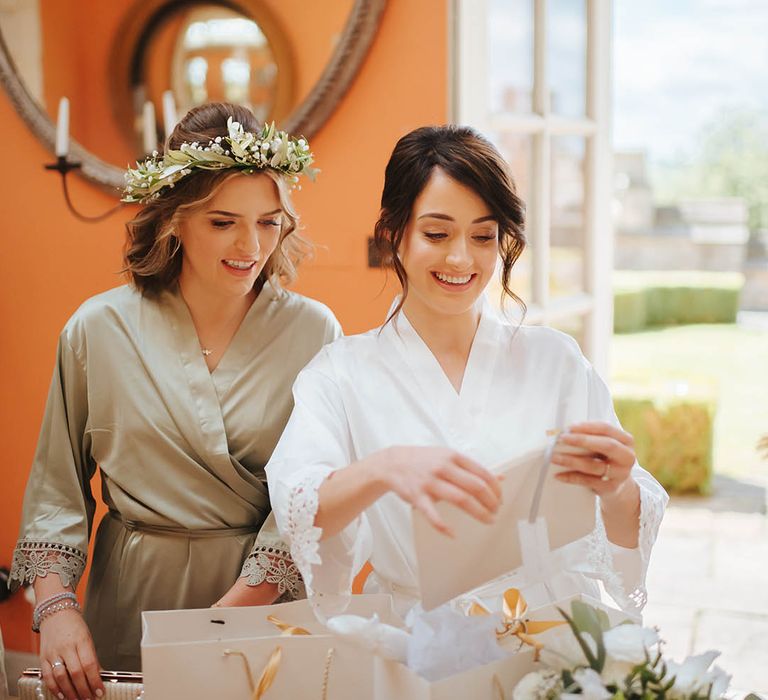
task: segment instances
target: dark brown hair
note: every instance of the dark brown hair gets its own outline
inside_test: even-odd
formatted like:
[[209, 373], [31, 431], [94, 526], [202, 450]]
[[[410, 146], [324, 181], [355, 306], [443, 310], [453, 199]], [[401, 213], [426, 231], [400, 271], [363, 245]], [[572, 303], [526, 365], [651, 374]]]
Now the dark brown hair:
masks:
[[[213, 197], [221, 186], [230, 178], [244, 176], [243, 171], [227, 169], [209, 171], [203, 170], [195, 171], [161, 192], [160, 196], [144, 204], [138, 214], [126, 224], [127, 238], [124, 250], [124, 271], [132, 282], [143, 294], [154, 296], [175, 285], [181, 271], [183, 252], [176, 230], [183, 217], [196, 211]], [[281, 174], [269, 167], [260, 172], [275, 182], [284, 216], [278, 245], [268, 260], [256, 283], [259, 288], [268, 279], [275, 287], [292, 282], [296, 276], [296, 265], [312, 252], [312, 245], [297, 233], [299, 219], [291, 201], [288, 184]], [[228, 116], [242, 124], [245, 131], [258, 132], [262, 127], [250, 110], [242, 106], [228, 103], [209, 103], [190, 110], [170, 134], [166, 143], [166, 149], [178, 149], [182, 143], [205, 143], [219, 136], [226, 137]]]
[[524, 223], [525, 205], [518, 196], [508, 164], [491, 142], [472, 128], [453, 125], [421, 127], [403, 136], [397, 143], [387, 164], [379, 218], [375, 226], [374, 237], [375, 244], [384, 264], [394, 270], [402, 286], [402, 297], [390, 319], [401, 309], [408, 292], [408, 283], [406, 274], [398, 254], [416, 200], [427, 184], [435, 168], [440, 168], [451, 178], [475, 192], [487, 205], [498, 223], [499, 231], [499, 249], [502, 262], [501, 282], [503, 290], [502, 296], [510, 296], [525, 310], [525, 304], [511, 289], [509, 279], [512, 268], [525, 248]]

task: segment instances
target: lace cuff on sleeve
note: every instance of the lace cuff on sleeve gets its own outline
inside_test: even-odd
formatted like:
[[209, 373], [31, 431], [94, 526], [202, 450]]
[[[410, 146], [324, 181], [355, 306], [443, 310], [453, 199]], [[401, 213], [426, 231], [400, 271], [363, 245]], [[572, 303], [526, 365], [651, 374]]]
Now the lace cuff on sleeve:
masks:
[[663, 490], [654, 479], [652, 485], [646, 484], [642, 475], [635, 475], [640, 489], [640, 506], [638, 547], [634, 550], [624, 550], [624, 554], [635, 552], [639, 560], [639, 576], [629, 576], [617, 566], [618, 562], [614, 558], [604, 525], [598, 501], [596, 527], [589, 539], [589, 560], [590, 568], [604, 583], [606, 590], [621, 608], [629, 612], [641, 612], [647, 601], [647, 591], [645, 587], [645, 579], [652, 549], [656, 539], [668, 498]]
[[45, 577], [50, 573], [58, 574], [64, 587], [76, 587], [84, 571], [86, 563], [86, 554], [78, 549], [64, 544], [51, 542], [22, 539], [18, 541], [13, 556], [11, 571], [9, 579], [9, 586], [12, 592], [25, 583], [32, 584], [37, 577]]
[[315, 527], [314, 523], [318, 508], [318, 491], [321, 485], [328, 475], [323, 469], [308, 474], [292, 487], [289, 495], [285, 533], [290, 543], [291, 554], [294, 562], [303, 577], [307, 590], [312, 591], [312, 565], [320, 564], [319, 544], [323, 529]]
[[287, 547], [262, 545], [257, 544], [245, 561], [239, 577], [245, 578], [248, 586], [257, 586], [264, 582], [278, 585], [278, 598], [276, 602], [280, 603], [300, 599], [306, 596], [301, 575], [291, 557]]

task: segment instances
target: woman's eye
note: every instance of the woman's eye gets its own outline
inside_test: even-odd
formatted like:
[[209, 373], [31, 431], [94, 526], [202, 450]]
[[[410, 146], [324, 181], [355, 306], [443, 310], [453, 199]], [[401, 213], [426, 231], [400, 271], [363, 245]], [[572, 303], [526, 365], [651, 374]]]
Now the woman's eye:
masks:
[[496, 240], [496, 235], [494, 234], [482, 234], [484, 235], [479, 235], [475, 236], [475, 240], [484, 243], [489, 241]]
[[231, 220], [212, 220], [211, 225], [215, 228], [223, 229], [231, 226], [234, 222]]
[[430, 240], [438, 240], [446, 238], [447, 234], [443, 232], [424, 232], [424, 236]]
[[279, 227], [282, 223], [278, 220], [262, 220], [258, 222], [260, 225], [267, 226]]

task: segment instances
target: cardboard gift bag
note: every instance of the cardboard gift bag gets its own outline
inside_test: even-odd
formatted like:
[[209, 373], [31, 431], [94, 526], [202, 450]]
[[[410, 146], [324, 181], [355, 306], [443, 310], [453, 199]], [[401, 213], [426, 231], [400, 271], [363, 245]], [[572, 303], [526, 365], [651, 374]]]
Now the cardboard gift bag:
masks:
[[[307, 600], [272, 606], [145, 612], [143, 616], [142, 660], [146, 700], [209, 700], [213, 698], [252, 700], [259, 698], [311, 698], [319, 700], [356, 700], [369, 696], [373, 681], [373, 658], [370, 652], [348, 645], [342, 645], [316, 618]], [[377, 614], [384, 621], [396, 624], [391, 598], [384, 595], [351, 596], [349, 613], [367, 617]]]

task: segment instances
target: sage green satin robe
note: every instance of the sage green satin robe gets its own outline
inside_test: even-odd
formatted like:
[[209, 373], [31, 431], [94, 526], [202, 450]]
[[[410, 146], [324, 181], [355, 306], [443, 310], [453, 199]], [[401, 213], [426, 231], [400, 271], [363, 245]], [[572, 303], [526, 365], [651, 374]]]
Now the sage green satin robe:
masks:
[[84, 611], [103, 668], [125, 670], [140, 669], [141, 610], [207, 607], [218, 599], [243, 574], [254, 584], [268, 578], [288, 596], [299, 594], [300, 577], [271, 519], [256, 537], [270, 511], [264, 468], [292, 410], [291, 385], [300, 370], [324, 344], [341, 335], [335, 316], [321, 303], [266, 285], [254, 302], [215, 371], [207, 369], [188, 308], [178, 292], [166, 292], [157, 300], [148, 299], [128, 285], [114, 289], [86, 301], [67, 323], [59, 339], [57, 362], [25, 499], [22, 522], [11, 574], [12, 586], [55, 572], [65, 585], [76, 585], [85, 567], [95, 505], [89, 482], [99, 466], [103, 482], [102, 495], [111, 512], [98, 525]]

